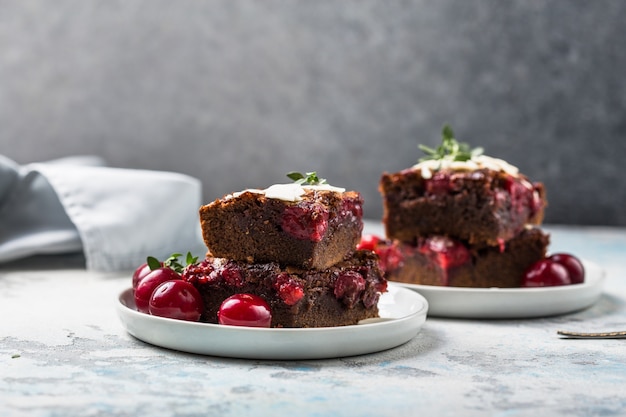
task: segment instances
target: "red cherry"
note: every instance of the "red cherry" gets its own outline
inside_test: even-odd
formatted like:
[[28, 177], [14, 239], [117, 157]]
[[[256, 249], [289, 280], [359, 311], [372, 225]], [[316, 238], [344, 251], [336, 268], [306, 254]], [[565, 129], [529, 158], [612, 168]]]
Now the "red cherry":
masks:
[[161, 283], [153, 292], [149, 301], [149, 313], [153, 315], [158, 316], [189, 321], [199, 321], [201, 315], [203, 310], [203, 305], [201, 296], [197, 289], [190, 283], [182, 280], [171, 280]]
[[314, 242], [320, 242], [326, 234], [328, 227], [329, 214], [328, 210], [321, 205], [316, 203], [299, 206], [290, 206], [285, 209], [282, 215], [281, 224], [282, 229], [287, 233], [298, 239], [305, 240], [310, 240]]
[[569, 274], [570, 280], [572, 284], [576, 284], [583, 283], [585, 278], [585, 274], [584, 267], [582, 263], [579, 259], [572, 255], [564, 253], [558, 253], [551, 255], [548, 259], [560, 264], [566, 268]]
[[443, 195], [448, 194], [451, 190], [451, 179], [449, 174], [445, 173], [437, 173], [431, 178], [425, 181], [425, 190], [427, 194], [436, 195]]
[[542, 259], [533, 264], [525, 271], [521, 286], [524, 287], [534, 287], [557, 286], [571, 284], [570, 278], [566, 268], [562, 265], [549, 259]]
[[134, 294], [135, 303], [138, 311], [148, 313], [149, 311], [149, 301], [153, 292], [158, 286], [164, 282], [172, 280], [180, 280], [181, 276], [176, 272], [170, 268], [166, 267], [162, 267], [149, 272], [139, 283]]
[[463, 265], [471, 260], [471, 255], [467, 247], [457, 240], [444, 236], [435, 236], [427, 238], [419, 247], [418, 250], [432, 259], [440, 266], [445, 269], [449, 269], [455, 267]]
[[217, 314], [219, 323], [225, 325], [257, 327], [270, 327], [272, 318], [270, 308], [268, 304], [262, 297], [250, 294], [243, 293], [232, 295], [223, 301]]
[[335, 281], [334, 294], [337, 299], [342, 299], [345, 304], [351, 308], [359, 301], [362, 293], [365, 289], [366, 285], [366, 281], [361, 274], [355, 271], [346, 271], [339, 274]]
[[132, 287], [134, 291], [137, 287], [139, 283], [145, 276], [151, 272], [151, 270], [148, 264], [144, 263], [135, 270], [132, 277]]
[[398, 269], [404, 263], [405, 255], [404, 255], [400, 245], [392, 243], [388, 241], [383, 241], [383, 243], [376, 247], [375, 253], [379, 256], [379, 266], [382, 271], [386, 273]]
[[363, 215], [363, 210], [362, 201], [359, 199], [351, 199], [347, 198], [343, 200], [342, 205], [341, 215], [346, 216], [349, 214], [353, 215], [357, 219], [362, 219]]
[[361, 237], [360, 243], [357, 246], [357, 250], [367, 250], [374, 251], [381, 240], [381, 238], [375, 235], [371, 234], [366, 234]]
[[302, 284], [288, 274], [283, 272], [274, 278], [273, 286], [284, 303], [291, 306], [299, 302], [304, 297], [304, 290]]

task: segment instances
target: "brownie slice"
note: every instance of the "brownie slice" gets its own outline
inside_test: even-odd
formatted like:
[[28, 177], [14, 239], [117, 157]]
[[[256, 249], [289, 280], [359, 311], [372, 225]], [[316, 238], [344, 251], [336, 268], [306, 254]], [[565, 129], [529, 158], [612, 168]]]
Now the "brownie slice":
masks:
[[[355, 250], [363, 230], [362, 211], [363, 200], [358, 192], [322, 186], [301, 186], [297, 184], [283, 184], [263, 190], [249, 190], [226, 196], [202, 207], [200, 211], [202, 234], [210, 256], [254, 263], [276, 262], [281, 265], [287, 265], [308, 269], [323, 270], [349, 257]], [[278, 186], [281, 192], [274, 192]]]
[[383, 173], [378, 187], [383, 197], [383, 221], [388, 238], [414, 244], [419, 237], [434, 235], [450, 236], [473, 245], [498, 246], [513, 238], [528, 224], [539, 225], [542, 221], [546, 204], [544, 186], [540, 183], [531, 183], [524, 175], [486, 168], [472, 170], [444, 168], [434, 172], [422, 169], [419, 165], [396, 173]]
[[415, 245], [393, 240], [384, 240], [370, 241], [371, 248], [380, 256], [382, 268], [388, 280], [414, 284], [460, 287], [498, 287], [502, 288], [519, 287], [525, 270], [531, 265], [546, 256], [546, 251], [549, 244], [549, 236], [538, 228], [527, 228], [501, 246], [495, 247], [478, 247], [441, 235], [418, 239]]
[[247, 293], [261, 296], [270, 306], [272, 317], [271, 327], [323, 327], [353, 325], [364, 319], [378, 317], [377, 303], [382, 292], [386, 291], [387, 283], [379, 266], [378, 257], [370, 251], [355, 251], [350, 258], [324, 270], [310, 270], [291, 267], [281, 267], [277, 262], [261, 263], [249, 263], [220, 258], [207, 257], [204, 261], [188, 267], [182, 278], [193, 283], [202, 295], [205, 308], [200, 321], [217, 324], [217, 313], [222, 302], [231, 295], [239, 293]]

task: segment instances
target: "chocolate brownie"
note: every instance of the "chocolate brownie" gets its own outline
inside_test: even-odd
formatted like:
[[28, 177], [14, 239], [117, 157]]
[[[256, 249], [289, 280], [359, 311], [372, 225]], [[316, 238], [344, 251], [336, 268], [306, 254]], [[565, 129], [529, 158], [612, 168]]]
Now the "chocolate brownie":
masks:
[[276, 262], [260, 263], [250, 263], [221, 258], [208, 257], [200, 263], [189, 266], [182, 278], [193, 283], [202, 295], [205, 308], [201, 321], [217, 324], [217, 313], [222, 302], [231, 295], [238, 293], [254, 294], [263, 298], [270, 306], [272, 317], [271, 327], [320, 327], [352, 325], [362, 320], [379, 316], [377, 304], [381, 293], [386, 291], [387, 283], [379, 267], [377, 256], [370, 251], [354, 251], [351, 257], [324, 270], [317, 270], [283, 267]]
[[369, 236], [365, 238], [361, 247], [373, 250], [380, 256], [381, 266], [388, 280], [413, 284], [464, 287], [520, 287], [525, 270], [535, 262], [545, 257], [550, 237], [538, 228], [525, 228], [502, 246], [488, 247], [477, 247], [446, 236], [436, 235], [417, 239], [416, 244], [407, 244], [397, 240], [379, 239]]
[[350, 256], [356, 248], [363, 228], [362, 215], [363, 200], [360, 193], [326, 185], [309, 186], [294, 183], [275, 185], [264, 190], [247, 190], [218, 199], [200, 208], [200, 218], [203, 237], [210, 256], [254, 263], [276, 262], [282, 266], [288, 265], [305, 269], [324, 270]]
[[498, 246], [513, 238], [528, 224], [539, 225], [542, 221], [546, 203], [544, 186], [540, 183], [532, 183], [523, 175], [502, 161], [487, 157], [480, 157], [475, 161], [447, 164], [437, 161], [427, 161], [396, 173], [383, 173], [379, 186], [383, 199], [383, 221], [387, 237], [408, 243], [415, 243], [419, 237], [434, 235], [445, 235], [467, 242], [471, 245]]

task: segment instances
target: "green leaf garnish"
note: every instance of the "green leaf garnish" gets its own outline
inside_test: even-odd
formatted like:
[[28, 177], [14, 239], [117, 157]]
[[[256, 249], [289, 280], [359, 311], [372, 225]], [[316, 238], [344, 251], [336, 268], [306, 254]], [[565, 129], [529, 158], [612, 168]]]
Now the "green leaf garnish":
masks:
[[186, 256], [186, 264], [189, 265], [197, 263], [198, 259], [198, 257], [194, 257], [191, 253], [192, 252], [188, 252]]
[[181, 273], [185, 266], [181, 264], [178, 258], [183, 255], [179, 253], [174, 253], [163, 262], [163, 267], [168, 267], [179, 273]]
[[152, 271], [161, 267], [168, 267], [172, 269], [178, 273], [182, 273], [186, 266], [197, 263], [198, 257], [194, 257], [190, 252], [188, 252], [185, 259], [185, 265], [179, 261], [179, 257], [182, 257], [183, 255], [179, 253], [175, 253], [171, 255], [166, 260], [161, 263], [157, 258], [150, 256], [147, 257], [147, 264]]
[[147, 259], [147, 263], [151, 271], [159, 268], [162, 266], [160, 261], [156, 258], [151, 256], [148, 256]]
[[436, 148], [431, 148], [424, 145], [418, 145], [421, 150], [427, 155], [419, 159], [419, 162], [430, 160], [451, 161], [467, 161], [483, 153], [483, 148], [479, 147], [473, 149], [466, 143], [458, 142], [455, 138], [452, 128], [448, 125], [444, 125], [442, 132], [442, 144]]
[[294, 181], [295, 183], [303, 185], [321, 185], [327, 183], [326, 179], [318, 177], [317, 172], [313, 171], [314, 172], [308, 172], [304, 174], [297, 172], [291, 172], [287, 173], [287, 177]]

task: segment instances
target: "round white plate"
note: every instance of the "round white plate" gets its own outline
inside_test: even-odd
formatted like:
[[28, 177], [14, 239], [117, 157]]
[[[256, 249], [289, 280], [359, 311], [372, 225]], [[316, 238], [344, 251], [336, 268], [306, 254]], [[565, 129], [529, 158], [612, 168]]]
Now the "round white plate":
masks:
[[429, 304], [428, 316], [455, 318], [502, 319], [521, 318], [536, 318], [568, 313], [580, 310], [589, 307], [597, 301], [601, 295], [605, 277], [605, 271], [594, 263], [583, 260], [586, 278], [584, 283], [575, 285], [533, 288], [470, 288], [418, 285], [393, 282], [393, 284], [416, 291], [424, 296]]
[[183, 321], [153, 316], [136, 311], [131, 288], [120, 293], [117, 305], [118, 314], [127, 331], [133, 336], [147, 343], [167, 348], [191, 353], [238, 358], [287, 360], [333, 358], [371, 353], [392, 348], [407, 342], [417, 335], [426, 319], [428, 303], [419, 293], [399, 287], [390, 286], [389, 291], [381, 296], [379, 303], [379, 319], [368, 319], [357, 325], [319, 328], [279, 328], [275, 329], [231, 326]]

